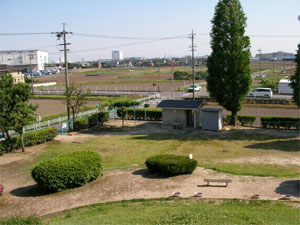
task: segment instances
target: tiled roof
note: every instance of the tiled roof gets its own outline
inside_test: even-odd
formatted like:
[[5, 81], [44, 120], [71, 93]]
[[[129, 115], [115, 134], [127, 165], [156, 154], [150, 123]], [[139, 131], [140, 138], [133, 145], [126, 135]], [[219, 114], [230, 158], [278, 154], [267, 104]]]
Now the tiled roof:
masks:
[[196, 101], [178, 100], [162, 100], [157, 106], [158, 108], [162, 108], [179, 109], [197, 109], [201, 106], [202, 102], [203, 101]]

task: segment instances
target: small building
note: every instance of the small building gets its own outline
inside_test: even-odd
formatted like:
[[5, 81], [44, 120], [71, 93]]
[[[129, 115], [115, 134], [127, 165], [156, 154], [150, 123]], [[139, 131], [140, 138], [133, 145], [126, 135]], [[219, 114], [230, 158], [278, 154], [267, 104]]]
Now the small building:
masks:
[[196, 128], [200, 127], [201, 117], [201, 111], [202, 101], [198, 101], [176, 100], [162, 100], [157, 106], [158, 108], [162, 108], [162, 115], [163, 127], [170, 127], [177, 128], [192, 127]]
[[222, 129], [222, 109], [218, 108], [203, 108], [202, 111], [202, 129], [205, 130], [218, 131]]
[[282, 79], [279, 81], [278, 88], [278, 93], [281, 94], [293, 94], [293, 90], [290, 86], [291, 81], [287, 79]]
[[14, 84], [19, 83], [25, 83], [24, 74], [19, 71], [17, 72], [10, 72], [6, 70], [0, 70], [0, 76], [3, 76], [9, 73], [13, 78], [13, 80]]

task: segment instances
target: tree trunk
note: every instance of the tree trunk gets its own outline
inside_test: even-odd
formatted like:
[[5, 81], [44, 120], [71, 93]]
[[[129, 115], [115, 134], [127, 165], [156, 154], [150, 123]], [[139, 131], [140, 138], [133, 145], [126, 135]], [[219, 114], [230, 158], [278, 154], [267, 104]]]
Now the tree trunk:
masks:
[[23, 128], [20, 133], [20, 145], [21, 143], [22, 152], [25, 152], [25, 148], [23, 138], [24, 135]]
[[72, 130], [74, 130], [74, 126], [75, 120], [76, 119], [74, 110], [72, 108], [72, 119], [73, 117], [72, 124]]
[[236, 124], [237, 112], [233, 111], [230, 112], [232, 112], [231, 117], [230, 125], [236, 126]]
[[7, 137], [7, 139], [11, 139], [10, 134], [9, 136], [9, 131], [5, 132], [5, 133]]

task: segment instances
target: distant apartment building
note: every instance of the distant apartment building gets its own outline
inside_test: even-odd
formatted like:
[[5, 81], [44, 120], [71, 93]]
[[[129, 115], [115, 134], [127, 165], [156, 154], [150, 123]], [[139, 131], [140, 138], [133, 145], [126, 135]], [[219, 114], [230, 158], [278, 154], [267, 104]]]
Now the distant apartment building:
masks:
[[17, 70], [21, 71], [26, 72], [30, 71], [30, 63], [32, 67], [32, 71], [44, 70], [45, 66], [48, 62], [48, 53], [47, 51], [37, 50], [11, 50], [9, 51], [0, 51], [0, 67], [4, 68], [6, 65], [14, 69], [12, 70]]
[[296, 59], [295, 58], [295, 57], [293, 53], [290, 53], [278, 51], [278, 52], [271, 53], [267, 53], [257, 54], [256, 53], [255, 58], [262, 60], [270, 60], [268, 61], [275, 60], [281, 61], [285, 60], [288, 61]]
[[112, 51], [112, 60], [117, 60], [115, 61], [123, 60], [123, 53], [120, 51]]

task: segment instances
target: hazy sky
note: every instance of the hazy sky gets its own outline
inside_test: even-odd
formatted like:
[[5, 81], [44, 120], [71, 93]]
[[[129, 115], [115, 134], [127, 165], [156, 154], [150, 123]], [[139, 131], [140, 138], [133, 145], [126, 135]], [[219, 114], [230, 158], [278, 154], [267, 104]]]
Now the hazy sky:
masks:
[[[70, 60], [81, 60], [106, 59], [111, 58], [111, 50], [122, 50], [125, 57], [147, 57], [184, 56], [190, 54], [189, 47], [191, 41], [186, 38], [193, 28], [196, 34], [195, 42], [197, 46], [196, 56], [210, 54], [209, 35], [214, 10], [217, 0], [84, 0], [0, 0], [1, 17], [0, 22], [0, 33], [41, 32], [52, 32], [61, 31], [63, 22], [67, 23], [66, 29], [75, 33], [68, 36], [68, 42], [72, 43], [69, 56]], [[300, 40], [300, 23], [297, 18], [300, 13], [300, 0], [240, 0], [247, 18], [247, 33], [251, 39], [251, 51], [254, 56], [260, 47], [263, 53], [278, 51], [285, 51], [294, 53]], [[0, 50], [37, 49], [48, 50], [50, 59], [56, 60], [63, 54], [59, 52], [61, 41], [57, 41], [54, 35], [47, 34], [45, 35], [17, 36], [0, 36]], [[146, 38], [159, 38], [183, 36], [178, 38], [165, 40], [133, 39], [121, 39], [80, 36], [77, 34], [86, 34]], [[275, 35], [276, 37], [259, 37], [255, 35]], [[290, 37], [277, 37], [279, 35], [287, 35]], [[149, 42], [135, 45], [134, 43]], [[121, 45], [133, 44], [127, 47]]]

